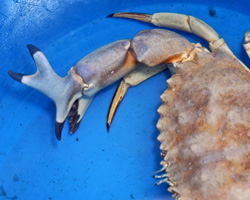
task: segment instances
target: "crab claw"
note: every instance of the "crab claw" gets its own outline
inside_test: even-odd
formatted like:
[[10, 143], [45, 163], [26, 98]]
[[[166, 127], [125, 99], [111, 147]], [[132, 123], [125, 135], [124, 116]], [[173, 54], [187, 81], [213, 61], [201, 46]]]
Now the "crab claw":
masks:
[[38, 90], [46, 95], [54, 101], [56, 105], [56, 121], [55, 130], [57, 139], [61, 141], [61, 134], [64, 123], [67, 116], [73, 104], [76, 100], [82, 96], [82, 91], [86, 86], [83, 81], [81, 77], [76, 73], [72, 67], [66, 77], [61, 77], [56, 74], [52, 69], [50, 64], [41, 50], [36, 47], [32, 45], [26, 45], [36, 65], [37, 69], [36, 73], [31, 75], [27, 75], [14, 72], [10, 70], [8, 73], [11, 77], [17, 81], [25, 84], [33, 88]]

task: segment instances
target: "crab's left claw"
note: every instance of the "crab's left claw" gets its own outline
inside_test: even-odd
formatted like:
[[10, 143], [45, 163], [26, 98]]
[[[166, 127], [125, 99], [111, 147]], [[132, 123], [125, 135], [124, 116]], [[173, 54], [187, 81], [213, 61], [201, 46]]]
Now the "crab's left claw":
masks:
[[76, 100], [82, 96], [82, 91], [86, 86], [80, 76], [75, 72], [73, 67], [66, 76], [62, 78], [55, 73], [50, 64], [42, 52], [36, 47], [32, 45], [27, 45], [30, 53], [36, 65], [37, 69], [36, 73], [32, 75], [26, 75], [18, 73], [12, 71], [8, 71], [8, 73], [12, 78], [33, 88], [38, 90], [43, 93], [49, 97], [55, 102], [57, 111], [56, 116], [56, 121], [55, 130], [57, 139], [61, 141], [61, 134], [64, 123], [67, 116], [73, 104]]
[[55, 102], [57, 110], [56, 119], [56, 126], [55, 130], [57, 139], [61, 141], [61, 134], [65, 120], [69, 115], [70, 133], [74, 133], [77, 129], [81, 120], [91, 101], [96, 93], [105, 87], [113, 83], [122, 77], [135, 69], [138, 63], [133, 53], [129, 50], [130, 46], [130, 40], [119, 40], [106, 45], [85, 56], [72, 67], [68, 73], [68, 75], [62, 78], [55, 73], [43, 53], [36, 47], [32, 45], [27, 46], [34, 61], [37, 67], [36, 73], [32, 75], [26, 75], [10, 71], [7, 73], [14, 79], [38, 90], [48, 96]]

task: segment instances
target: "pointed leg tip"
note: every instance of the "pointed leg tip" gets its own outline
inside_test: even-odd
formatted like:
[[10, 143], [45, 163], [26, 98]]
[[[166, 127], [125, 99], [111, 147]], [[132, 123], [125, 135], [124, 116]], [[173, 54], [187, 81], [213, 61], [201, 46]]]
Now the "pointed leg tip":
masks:
[[113, 13], [107, 16], [105, 17], [108, 18], [114, 17], [115, 13]]
[[8, 73], [10, 77], [17, 81], [21, 83], [22, 81], [22, 77], [23, 79], [24, 74], [17, 73], [13, 71], [9, 70]]
[[28, 44], [27, 47], [32, 57], [33, 57], [33, 56], [36, 52], [41, 51], [40, 49], [35, 46], [31, 44]]
[[107, 130], [109, 133], [110, 127], [110, 123], [107, 122], [106, 127], [107, 125]]
[[119, 13], [114, 13], [107, 16], [107, 18], [112, 17], [120, 18], [124, 18], [133, 19], [145, 22], [151, 22], [151, 19], [152, 15], [143, 13], [126, 12], [125, 12], [117, 12]]
[[61, 141], [61, 138], [63, 126], [65, 121], [63, 122], [56, 122], [55, 128], [56, 138], [59, 140], [57, 141]]

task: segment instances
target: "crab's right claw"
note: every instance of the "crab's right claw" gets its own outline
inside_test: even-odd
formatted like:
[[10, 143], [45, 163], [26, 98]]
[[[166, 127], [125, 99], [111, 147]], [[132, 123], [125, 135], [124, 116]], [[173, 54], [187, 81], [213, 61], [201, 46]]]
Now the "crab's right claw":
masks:
[[65, 120], [73, 104], [76, 100], [82, 96], [82, 92], [84, 88], [84, 83], [82, 79], [75, 73], [73, 69], [69, 71], [68, 75], [62, 78], [55, 73], [51, 67], [50, 64], [42, 52], [36, 47], [32, 45], [27, 45], [30, 53], [36, 65], [37, 69], [36, 73], [31, 75], [26, 75], [18, 73], [12, 71], [8, 71], [8, 73], [13, 79], [17, 81], [25, 84], [33, 88], [38, 90], [43, 93], [49, 97], [55, 102], [57, 111], [56, 116], [56, 121], [55, 130], [57, 139], [61, 141], [61, 134]]

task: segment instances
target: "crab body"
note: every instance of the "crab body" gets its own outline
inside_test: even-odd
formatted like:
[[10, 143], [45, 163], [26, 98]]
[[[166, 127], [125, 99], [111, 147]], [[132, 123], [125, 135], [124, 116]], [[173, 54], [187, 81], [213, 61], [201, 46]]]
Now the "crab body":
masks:
[[161, 117], [157, 125], [158, 128], [161, 132], [157, 139], [161, 142], [161, 150], [164, 151], [162, 165], [167, 165], [166, 172], [169, 180], [173, 185], [169, 189], [179, 199], [228, 199], [250, 199], [250, 166], [249, 164], [250, 154], [250, 85], [249, 72], [243, 67], [239, 61], [222, 49], [218, 49], [214, 54], [205, 52], [197, 54], [195, 59], [178, 65], [176, 75], [172, 76], [168, 81], [168, 88], [161, 97], [163, 103], [158, 110]]
[[[114, 13], [111, 17], [122, 17], [135, 19], [161, 26], [174, 28], [196, 34], [209, 42], [211, 52], [199, 44], [193, 44], [181, 36], [173, 32], [161, 29], [146, 30], [142, 31], [129, 40], [120, 40], [107, 45], [86, 56], [73, 66], [66, 77], [61, 78], [54, 72], [46, 58], [40, 50], [32, 45], [27, 46], [37, 66], [37, 72], [33, 75], [25, 75], [9, 71], [9, 75], [16, 80], [32, 87], [44, 93], [54, 101], [57, 107], [56, 132], [57, 139], [61, 140], [61, 133], [65, 119], [69, 116], [70, 130], [71, 134], [76, 131], [84, 114], [95, 94], [100, 90], [121, 78], [123, 78], [113, 99], [107, 121], [108, 129], [119, 104], [129, 87], [137, 85], [157, 73], [168, 67], [174, 75], [167, 81], [168, 88], [161, 97], [163, 103], [158, 110], [160, 117], [157, 126], [160, 131], [158, 139], [161, 143], [163, 175], [157, 177], [164, 178], [159, 183], [166, 182], [170, 185], [169, 191], [173, 193], [173, 197], [180, 200], [211, 199], [241, 200], [250, 199], [250, 115], [250, 70], [234, 56], [222, 38], [209, 26], [197, 18], [185, 15], [166, 13], [157, 13], [152, 15], [133, 13]], [[245, 37], [244, 47], [250, 56], [249, 42], [250, 38], [249, 33]]]

